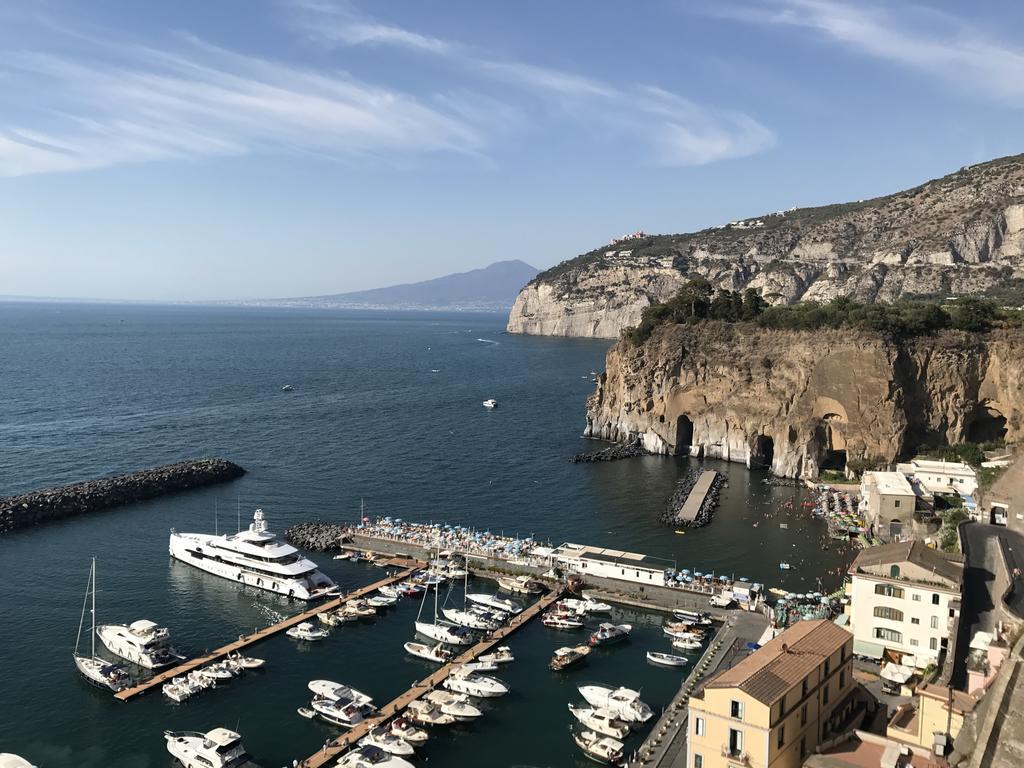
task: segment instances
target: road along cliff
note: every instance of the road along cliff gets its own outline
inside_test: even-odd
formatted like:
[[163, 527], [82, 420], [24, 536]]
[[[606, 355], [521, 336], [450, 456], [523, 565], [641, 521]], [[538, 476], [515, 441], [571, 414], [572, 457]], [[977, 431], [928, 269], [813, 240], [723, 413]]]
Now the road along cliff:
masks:
[[862, 302], [889, 301], [911, 295], [960, 295], [981, 293], [1024, 275], [1024, 154], [975, 165], [894, 195], [842, 204], [781, 211], [688, 234], [636, 235], [585, 253], [537, 275], [520, 292], [509, 315], [507, 330], [511, 333], [616, 338], [623, 329], [638, 324], [643, 308], [673, 296], [691, 277], [704, 277], [717, 288], [735, 291], [753, 287], [771, 304], [827, 300], [847, 295]]
[[697, 325], [669, 325], [656, 328], [648, 340], [638, 345], [624, 338], [610, 349], [595, 392], [587, 400], [585, 435], [617, 442], [639, 440], [651, 452], [720, 458], [765, 467], [781, 477], [815, 477], [822, 468], [844, 469], [847, 461], [870, 459], [891, 462], [924, 444], [1001, 439], [1016, 441], [1024, 437], [1024, 330], [1002, 329], [981, 333], [950, 331], [903, 339], [848, 328], [807, 331], [772, 330], [745, 323], [708, 322]]

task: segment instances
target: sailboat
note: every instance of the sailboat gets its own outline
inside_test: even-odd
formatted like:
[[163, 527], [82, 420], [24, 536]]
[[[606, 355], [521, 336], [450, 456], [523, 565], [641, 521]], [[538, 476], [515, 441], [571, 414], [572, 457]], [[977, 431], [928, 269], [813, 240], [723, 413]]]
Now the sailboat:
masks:
[[441, 612], [449, 622], [466, 628], [484, 631], [495, 630], [502, 626], [502, 621], [498, 619], [496, 615], [484, 612], [479, 613], [470, 609], [467, 598], [468, 592], [468, 569], [464, 569], [464, 604], [462, 609], [443, 607]]
[[[75, 650], [73, 654], [74, 663], [85, 680], [91, 684], [117, 692], [127, 687], [130, 681], [123, 665], [109, 662], [96, 655], [96, 614], [95, 601], [96, 579], [96, 561], [93, 557], [83, 605]], [[85, 656], [78, 654], [86, 609], [90, 604], [91, 596], [91, 625], [90, 629], [91, 647], [91, 656]]]
[[417, 632], [436, 641], [453, 645], [469, 645], [473, 643], [474, 637], [468, 629], [447, 623], [438, 623], [438, 597], [437, 592], [438, 586], [434, 584], [433, 589], [435, 594], [433, 622], [421, 621], [422, 613], [430, 588], [426, 589], [415, 624]]

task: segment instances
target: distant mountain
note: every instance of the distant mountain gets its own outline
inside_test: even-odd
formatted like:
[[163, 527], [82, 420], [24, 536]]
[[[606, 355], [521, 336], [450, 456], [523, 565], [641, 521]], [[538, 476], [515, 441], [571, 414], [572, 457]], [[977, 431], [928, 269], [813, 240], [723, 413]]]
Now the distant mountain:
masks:
[[258, 304], [338, 308], [421, 309], [508, 310], [522, 287], [535, 277], [539, 270], [519, 260], [495, 262], [486, 267], [419, 282], [353, 292], [293, 299], [259, 301]]

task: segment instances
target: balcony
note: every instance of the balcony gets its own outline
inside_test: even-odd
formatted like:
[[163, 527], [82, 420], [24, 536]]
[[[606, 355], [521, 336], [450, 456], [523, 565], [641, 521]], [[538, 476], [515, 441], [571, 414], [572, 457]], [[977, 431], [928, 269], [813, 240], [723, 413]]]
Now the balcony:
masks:
[[749, 757], [744, 751], [734, 749], [727, 745], [723, 745], [721, 752], [722, 757], [726, 759], [730, 765], [746, 766], [750, 766], [751, 762]]

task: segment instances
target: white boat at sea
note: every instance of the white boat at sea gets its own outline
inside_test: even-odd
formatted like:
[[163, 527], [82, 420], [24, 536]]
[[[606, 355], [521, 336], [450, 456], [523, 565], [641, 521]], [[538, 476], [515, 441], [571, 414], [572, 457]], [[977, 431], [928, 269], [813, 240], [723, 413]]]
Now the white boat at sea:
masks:
[[323, 679], [317, 679], [309, 682], [307, 686], [309, 690], [317, 696], [339, 701], [347, 701], [362, 706], [373, 708], [373, 698], [350, 686]]
[[427, 732], [421, 728], [417, 727], [409, 720], [404, 717], [400, 717], [391, 721], [390, 726], [391, 732], [395, 735], [414, 746], [418, 746], [426, 742], [429, 738]]
[[614, 688], [598, 684], [590, 684], [579, 686], [578, 690], [585, 700], [595, 708], [609, 710], [624, 721], [642, 723], [647, 721], [653, 717], [653, 712], [649, 706], [641, 700], [638, 692], [624, 687]]
[[671, 645], [675, 648], [683, 650], [696, 650], [701, 649], [702, 645], [699, 639], [686, 637], [688, 638], [674, 638]]
[[379, 726], [370, 730], [358, 743], [362, 746], [372, 746], [377, 747], [392, 755], [409, 756], [414, 754], [414, 748], [411, 743], [401, 738], [385, 726]]
[[787, 562], [780, 562], [779, 565], [779, 569], [782, 570], [789, 570], [793, 567]]
[[25, 759], [13, 753], [0, 753], [0, 768], [37, 768], [37, 767]]
[[445, 649], [443, 643], [440, 642], [433, 646], [422, 643], [414, 642], [409, 641], [404, 644], [404, 649], [411, 655], [436, 663], [445, 663], [452, 658], [452, 654], [450, 650]]
[[240, 584], [303, 600], [311, 600], [337, 593], [337, 587], [331, 579], [318, 570], [316, 564], [302, 556], [294, 547], [278, 539], [268, 530], [262, 509], [257, 509], [248, 530], [229, 535], [170, 532], [169, 551], [172, 557], [205, 571]]
[[519, 614], [523, 609], [521, 605], [511, 600], [505, 599], [495, 595], [484, 593], [467, 593], [466, 598], [470, 601], [486, 607], [512, 614]]
[[498, 577], [497, 582], [500, 589], [508, 592], [522, 594], [536, 594], [542, 591], [543, 586], [535, 581], [532, 576], [524, 575], [519, 576], [504, 576]]
[[482, 716], [483, 712], [471, 704], [467, 695], [444, 690], [434, 690], [422, 697], [440, 708], [441, 712], [450, 715], [460, 722], [466, 722]]
[[438, 621], [438, 586], [433, 586], [434, 597], [433, 620], [429, 622], [422, 620], [423, 607], [426, 604], [429, 588], [424, 594], [417, 617], [414, 623], [416, 631], [422, 635], [438, 642], [461, 646], [471, 645], [474, 641], [474, 636], [471, 631], [464, 627], [444, 622]]
[[604, 736], [589, 730], [573, 733], [573, 738], [578, 747], [582, 750], [587, 757], [597, 762], [604, 764], [618, 765], [622, 763], [624, 744], [620, 741], [608, 736]]
[[442, 613], [444, 617], [454, 624], [471, 629], [486, 631], [496, 629], [503, 625], [501, 622], [496, 620], [469, 610], [454, 608], [442, 608]]
[[449, 690], [480, 698], [490, 698], [502, 696], [508, 693], [509, 689], [504, 683], [496, 678], [483, 675], [463, 666], [454, 668], [442, 685]]
[[679, 667], [684, 666], [690, 661], [686, 657], [654, 651], [647, 651], [646, 656], [647, 660], [658, 665], [670, 667]]
[[414, 768], [413, 764], [399, 756], [388, 753], [376, 746], [365, 745], [345, 754], [336, 764], [338, 768]]
[[240, 735], [225, 728], [216, 728], [206, 733], [165, 731], [166, 749], [185, 768], [259, 768], [246, 751], [242, 744]]
[[556, 605], [569, 611], [581, 614], [597, 614], [610, 613], [613, 607], [609, 604], [589, 599], [583, 599], [565, 598], [558, 601]]
[[406, 711], [407, 718], [417, 724], [430, 726], [441, 725], [449, 725], [457, 721], [452, 715], [442, 713], [437, 706], [423, 699], [416, 699], [407, 706]]
[[514, 662], [514, 656], [509, 646], [501, 646], [491, 653], [482, 655], [478, 657], [478, 661], [483, 662], [488, 662], [498, 664]]
[[625, 739], [630, 734], [630, 724], [617, 717], [615, 713], [606, 709], [597, 709], [589, 707], [579, 707], [569, 704], [568, 708], [572, 715], [582, 724], [597, 733], [619, 739]]
[[[96, 616], [95, 593], [96, 561], [93, 557], [83, 606], [73, 659], [77, 669], [86, 681], [93, 685], [116, 692], [124, 689], [131, 683], [123, 665], [110, 662], [96, 655]], [[90, 605], [90, 597], [91, 601], [90, 613], [91, 617], [90, 637], [91, 648], [89, 657], [78, 653], [86, 608]]]
[[601, 623], [597, 630], [590, 635], [589, 642], [591, 646], [597, 646], [617, 643], [627, 639], [632, 630], [632, 625], [628, 624], [620, 624], [616, 625], [609, 623]]
[[301, 623], [286, 630], [286, 635], [293, 639], [310, 642], [319, 641], [325, 639], [329, 633], [324, 630], [318, 628], [310, 622], [301, 622]]
[[575, 630], [580, 629], [584, 626], [582, 620], [573, 616], [557, 613], [547, 613], [542, 618], [542, 624], [547, 627], [556, 629], [567, 630]]
[[497, 407], [497, 402], [494, 398], [485, 400], [482, 404], [486, 408], [493, 409]]
[[364, 708], [348, 700], [333, 699], [321, 696], [315, 696], [310, 705], [314, 713], [322, 719], [332, 724], [345, 728], [350, 728], [362, 722], [366, 714]]
[[709, 614], [705, 612], [698, 612], [680, 609], [673, 609], [672, 614], [675, 618], [692, 625], [709, 626], [712, 622]]
[[160, 669], [176, 663], [186, 658], [170, 648], [170, 635], [168, 629], [159, 627], [155, 622], [143, 619], [128, 625], [111, 624], [97, 626], [96, 634], [107, 649], [112, 653], [133, 663], [148, 669]]

